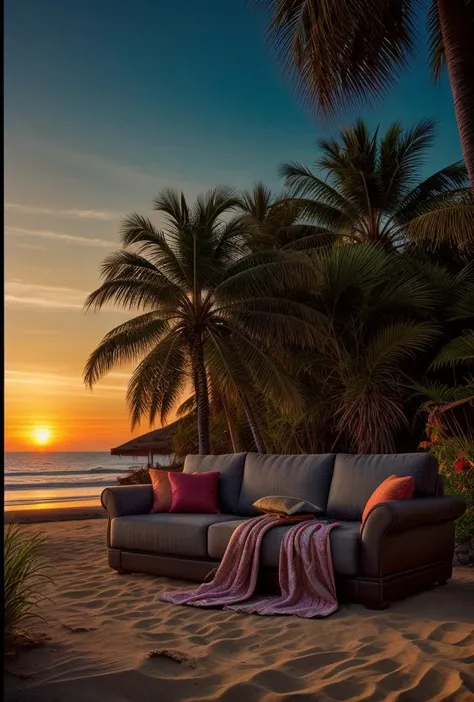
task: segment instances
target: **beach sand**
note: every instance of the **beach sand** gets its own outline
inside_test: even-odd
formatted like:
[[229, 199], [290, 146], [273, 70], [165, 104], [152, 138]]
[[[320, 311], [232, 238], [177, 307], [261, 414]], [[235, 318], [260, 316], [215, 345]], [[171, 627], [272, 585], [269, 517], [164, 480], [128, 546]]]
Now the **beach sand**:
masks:
[[[53, 600], [44, 604], [42, 613], [50, 625], [36, 624], [32, 629], [47, 631], [50, 639], [43, 647], [26, 651], [6, 664], [21, 678], [7, 673], [5, 685], [7, 702], [161, 702], [194, 701], [253, 702], [398, 701], [467, 702], [474, 699], [474, 569], [458, 568], [449, 584], [392, 605], [391, 609], [377, 613], [358, 605], [342, 605], [337, 613], [324, 620], [302, 620], [295, 617], [263, 617], [175, 606], [157, 601], [160, 591], [191, 586], [187, 583], [143, 575], [118, 575], [106, 565], [105, 521], [88, 520], [25, 525], [30, 532], [42, 531], [48, 535], [47, 556], [54, 584], [49, 585], [47, 593]], [[155, 648], [176, 650], [195, 660], [195, 668], [161, 657], [147, 657]]]

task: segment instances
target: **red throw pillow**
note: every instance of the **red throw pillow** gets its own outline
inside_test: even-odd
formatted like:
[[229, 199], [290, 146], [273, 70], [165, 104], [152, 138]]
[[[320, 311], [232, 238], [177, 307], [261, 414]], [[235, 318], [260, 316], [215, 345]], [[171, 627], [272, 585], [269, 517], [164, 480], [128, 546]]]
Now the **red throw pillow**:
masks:
[[169, 477], [171, 488], [171, 506], [168, 512], [182, 513], [219, 514], [218, 501], [219, 471], [211, 471], [213, 472], [191, 473], [170, 473]]
[[377, 504], [389, 501], [398, 500], [405, 500], [412, 499], [414, 494], [414, 480], [412, 476], [398, 477], [395, 475], [391, 475], [378, 486], [372, 494], [365, 506], [362, 517], [362, 523], [361, 528], [363, 527], [369, 513]]
[[149, 468], [149, 474], [152, 482], [153, 496], [153, 505], [151, 513], [158, 513], [169, 512], [171, 504], [171, 488], [168, 471], [164, 470]]

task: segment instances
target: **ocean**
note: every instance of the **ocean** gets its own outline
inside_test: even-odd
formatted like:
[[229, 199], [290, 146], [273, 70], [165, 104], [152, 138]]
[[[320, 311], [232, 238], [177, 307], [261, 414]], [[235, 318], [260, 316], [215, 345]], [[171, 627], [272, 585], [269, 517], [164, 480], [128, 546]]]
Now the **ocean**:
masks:
[[[45, 503], [52, 506], [61, 503], [78, 503], [99, 504], [99, 497], [104, 487], [117, 485], [116, 477], [125, 474], [130, 467], [146, 466], [146, 458], [120, 457], [112, 456], [107, 452], [5, 452], [5, 487], [4, 500], [6, 509], [17, 506], [36, 507]], [[155, 461], [166, 466], [169, 462], [169, 456], [156, 456]]]

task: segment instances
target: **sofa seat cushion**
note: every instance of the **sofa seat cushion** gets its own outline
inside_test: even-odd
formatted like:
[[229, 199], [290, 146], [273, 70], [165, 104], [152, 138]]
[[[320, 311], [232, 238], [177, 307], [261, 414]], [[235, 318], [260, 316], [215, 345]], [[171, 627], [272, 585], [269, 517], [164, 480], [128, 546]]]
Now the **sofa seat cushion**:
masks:
[[211, 472], [216, 471], [220, 473], [219, 482], [219, 508], [222, 513], [233, 514], [238, 513], [238, 502], [244, 469], [246, 453], [238, 453], [236, 454], [208, 455], [200, 455], [190, 454], [186, 456], [184, 466], [184, 473], [207, 472]]
[[301, 499], [310, 502], [325, 511], [332, 477], [335, 455], [331, 454], [315, 455], [277, 455], [249, 453], [246, 457], [243, 478], [240, 493], [237, 513], [243, 516], [257, 516], [262, 513], [252, 505], [260, 498], [273, 495], [282, 495]]
[[236, 519], [235, 515], [213, 514], [180, 514], [163, 513], [159, 514], [133, 515], [115, 518], [111, 521], [110, 542], [111, 548], [133, 551], [137, 551], [178, 556], [197, 557], [207, 558], [207, 543], [208, 529], [213, 523]]
[[421, 496], [434, 495], [436, 490], [438, 468], [436, 460], [428, 453], [410, 453], [408, 454], [362, 455], [337, 454], [335, 461], [334, 470], [327, 505], [327, 516], [338, 520], [353, 521], [361, 521], [363, 511], [369, 499], [377, 487], [387, 478], [392, 475], [399, 477], [413, 476], [414, 483], [415, 497]]
[[[335, 527], [330, 534], [330, 542], [335, 574], [348, 576], [357, 575], [359, 563], [359, 552], [360, 522], [339, 522], [340, 526]], [[245, 519], [239, 519], [211, 525], [208, 532], [208, 552], [210, 557], [214, 559], [221, 559], [233, 532]], [[263, 540], [260, 564], [265, 567], [278, 567], [279, 555], [281, 541], [285, 532], [291, 526], [281, 526], [269, 530], [265, 535]]]

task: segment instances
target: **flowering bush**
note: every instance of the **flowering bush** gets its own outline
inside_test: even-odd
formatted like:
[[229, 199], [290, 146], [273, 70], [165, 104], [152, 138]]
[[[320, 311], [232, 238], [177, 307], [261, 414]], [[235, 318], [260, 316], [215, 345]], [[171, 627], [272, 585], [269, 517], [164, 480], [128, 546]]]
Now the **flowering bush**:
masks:
[[[116, 478], [119, 485], [151, 484], [148, 466], [141, 466], [137, 467], [130, 467], [127, 473]], [[154, 464], [154, 468], [170, 471], [181, 471], [183, 468], [183, 463], [175, 461], [169, 465]]]
[[419, 447], [430, 451], [438, 460], [441, 474], [443, 478], [445, 493], [459, 495], [463, 497], [467, 504], [466, 512], [456, 523], [456, 540], [458, 544], [471, 545], [471, 551], [474, 551], [474, 442], [466, 436], [447, 436], [440, 426], [430, 421], [426, 428], [427, 440], [420, 443]]

